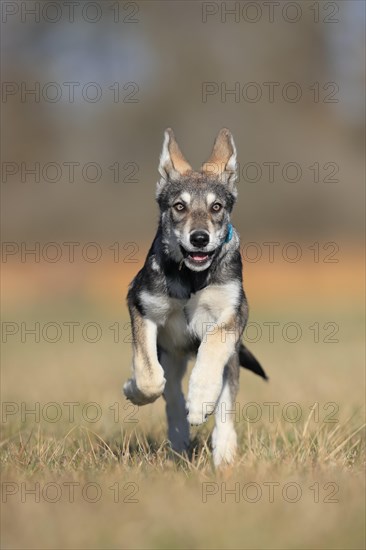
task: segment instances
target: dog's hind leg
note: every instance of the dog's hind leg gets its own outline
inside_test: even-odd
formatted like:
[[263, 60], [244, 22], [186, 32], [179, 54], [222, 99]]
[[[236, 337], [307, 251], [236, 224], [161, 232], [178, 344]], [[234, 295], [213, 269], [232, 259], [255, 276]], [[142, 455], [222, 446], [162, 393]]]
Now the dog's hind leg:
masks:
[[164, 393], [164, 397], [166, 401], [166, 410], [168, 422], [168, 438], [174, 451], [181, 453], [188, 449], [189, 441], [189, 425], [187, 419], [185, 399], [182, 391], [181, 382], [187, 366], [187, 361], [185, 357], [176, 357], [160, 349], [159, 358], [165, 373], [166, 383]]
[[157, 326], [153, 321], [142, 316], [134, 305], [129, 307], [131, 318], [133, 342], [133, 377], [125, 383], [123, 388], [126, 398], [136, 405], [143, 405], [155, 401], [163, 392], [165, 384], [164, 372], [158, 360], [157, 351]]
[[215, 426], [212, 437], [213, 457], [214, 463], [216, 467], [222, 465], [231, 463], [235, 457], [237, 446], [237, 437], [234, 425], [236, 414], [236, 403], [235, 403], [239, 382], [239, 359], [236, 352], [228, 362], [225, 368], [223, 378], [223, 388], [216, 406], [215, 413]]

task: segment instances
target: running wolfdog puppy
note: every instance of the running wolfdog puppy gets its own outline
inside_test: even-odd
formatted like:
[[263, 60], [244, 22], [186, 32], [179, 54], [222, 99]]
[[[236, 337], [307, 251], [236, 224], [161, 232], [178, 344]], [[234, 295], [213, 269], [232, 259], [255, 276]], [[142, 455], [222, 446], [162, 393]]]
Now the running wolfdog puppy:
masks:
[[[248, 307], [242, 284], [242, 266], [238, 235], [230, 221], [230, 215], [237, 196], [235, 184], [237, 173], [236, 149], [230, 130], [222, 129], [217, 136], [210, 159], [204, 163], [199, 172], [194, 171], [182, 155], [171, 129], [166, 129], [159, 168], [161, 178], [158, 182], [156, 196], [160, 211], [159, 227], [143, 267], [132, 282], [128, 294], [128, 305], [132, 324], [133, 346], [133, 376], [124, 385], [124, 394], [133, 404], [146, 405], [164, 394], [168, 421], [168, 433], [172, 448], [179, 453], [186, 451], [189, 444], [189, 425], [199, 425], [206, 421], [208, 415], [215, 412], [215, 426], [212, 438], [214, 462], [216, 466], [234, 461], [237, 444], [233, 415], [238, 386], [240, 364], [266, 379], [267, 377], [259, 363], [240, 341], [248, 318]], [[187, 403], [182, 392], [181, 383], [188, 361], [193, 355], [197, 358], [190, 377]]]

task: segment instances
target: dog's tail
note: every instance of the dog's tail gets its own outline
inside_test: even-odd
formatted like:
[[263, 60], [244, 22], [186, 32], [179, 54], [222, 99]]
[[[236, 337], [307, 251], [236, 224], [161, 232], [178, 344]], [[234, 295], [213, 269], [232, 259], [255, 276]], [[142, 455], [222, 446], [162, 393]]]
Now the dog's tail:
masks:
[[241, 343], [239, 350], [239, 362], [241, 366], [251, 371], [260, 376], [265, 380], [268, 380], [268, 377], [264, 370], [260, 364], [251, 352]]

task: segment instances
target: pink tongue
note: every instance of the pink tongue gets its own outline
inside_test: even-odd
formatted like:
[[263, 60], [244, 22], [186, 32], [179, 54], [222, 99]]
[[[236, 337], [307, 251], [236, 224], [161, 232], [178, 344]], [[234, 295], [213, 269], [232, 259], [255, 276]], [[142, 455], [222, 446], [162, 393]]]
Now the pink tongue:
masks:
[[206, 261], [208, 257], [208, 255], [202, 255], [196, 254], [192, 254], [191, 257], [194, 261]]

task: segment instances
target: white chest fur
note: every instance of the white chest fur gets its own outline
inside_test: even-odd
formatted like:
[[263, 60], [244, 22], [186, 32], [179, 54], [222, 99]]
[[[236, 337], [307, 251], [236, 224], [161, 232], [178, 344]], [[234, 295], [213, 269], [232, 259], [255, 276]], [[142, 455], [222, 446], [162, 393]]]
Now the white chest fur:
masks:
[[158, 342], [166, 349], [179, 352], [190, 349], [193, 341], [202, 340], [206, 331], [212, 329], [212, 324], [224, 322], [233, 314], [240, 299], [240, 284], [236, 282], [231, 282], [224, 285], [212, 285], [194, 294], [187, 300], [181, 300], [170, 298], [165, 295], [154, 295], [142, 290], [140, 297], [146, 316], [157, 324], [158, 330]]

